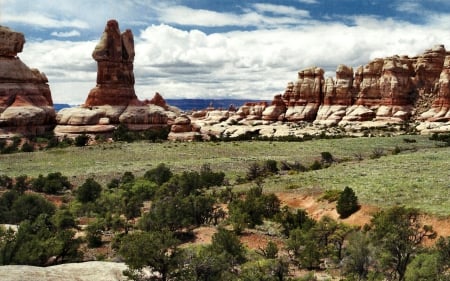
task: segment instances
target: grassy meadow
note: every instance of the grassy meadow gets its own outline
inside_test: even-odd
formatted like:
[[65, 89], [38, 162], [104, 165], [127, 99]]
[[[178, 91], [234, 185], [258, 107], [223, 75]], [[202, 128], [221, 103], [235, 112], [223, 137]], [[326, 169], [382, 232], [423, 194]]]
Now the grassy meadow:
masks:
[[[0, 173], [12, 177], [23, 175], [35, 177], [53, 172], [60, 172], [77, 186], [90, 176], [104, 184], [128, 171], [139, 176], [160, 163], [165, 163], [175, 172], [190, 170], [197, 170], [204, 164], [209, 164], [213, 170], [224, 171], [232, 185], [238, 177], [245, 177], [249, 164], [256, 161], [261, 162], [268, 159], [292, 162], [297, 161], [306, 166], [321, 158], [321, 152], [330, 152], [338, 162], [325, 169], [298, 173], [287, 173], [266, 178], [263, 183], [266, 190], [281, 192], [315, 192], [330, 189], [343, 189], [346, 185], [354, 189], [362, 203], [380, 206], [389, 206], [400, 204], [418, 208], [427, 213], [444, 216], [450, 216], [450, 147], [440, 147], [437, 142], [429, 140], [427, 136], [397, 136], [390, 137], [326, 139], [298, 142], [245, 141], [239, 142], [194, 142], [190, 143], [178, 142], [150, 143], [146, 142], [126, 143], [106, 143], [82, 148], [76, 147], [60, 148], [28, 153], [20, 153], [0, 155]], [[374, 151], [382, 152], [384, 156], [371, 160]], [[394, 155], [394, 151], [401, 152]]]

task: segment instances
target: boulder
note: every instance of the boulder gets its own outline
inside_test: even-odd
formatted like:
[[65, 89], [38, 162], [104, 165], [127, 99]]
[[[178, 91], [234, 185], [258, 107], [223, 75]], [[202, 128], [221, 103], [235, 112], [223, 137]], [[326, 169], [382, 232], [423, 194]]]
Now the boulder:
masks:
[[128, 267], [123, 263], [92, 261], [91, 262], [77, 263], [71, 263], [47, 267], [40, 267], [21, 265], [6, 265], [0, 267], [0, 280], [5, 281], [12, 281], [16, 280], [29, 281], [39, 280], [40, 281], [89, 281], [93, 280], [100, 281], [116, 281], [125, 280], [125, 277], [122, 272]]
[[52, 129], [55, 123], [55, 112], [47, 77], [36, 69], [32, 69], [25, 65], [16, 55], [22, 51], [25, 41], [23, 33], [13, 31], [9, 28], [0, 26], [0, 135], [19, 135], [32, 136], [43, 133]]

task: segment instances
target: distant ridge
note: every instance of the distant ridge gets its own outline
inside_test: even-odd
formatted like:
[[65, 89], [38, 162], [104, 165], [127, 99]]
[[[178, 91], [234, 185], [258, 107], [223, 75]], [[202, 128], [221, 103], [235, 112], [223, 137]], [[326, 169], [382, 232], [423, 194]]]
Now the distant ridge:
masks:
[[[231, 106], [229, 105], [233, 105], [237, 108], [243, 105], [248, 102], [256, 102], [265, 101], [267, 100], [252, 100], [230, 99], [166, 99], [166, 101], [169, 105], [177, 107], [184, 111], [196, 110], [200, 110], [205, 109], [211, 106], [217, 109], [221, 108], [223, 109], [227, 109]], [[266, 102], [270, 104], [270, 100]]]
[[[267, 101], [270, 105], [270, 100], [252, 100], [230, 99], [166, 99], [167, 104], [177, 107], [184, 111], [201, 110], [208, 108], [210, 105], [216, 109], [222, 108], [223, 109], [228, 109], [232, 105], [238, 108], [248, 102], [260, 102]], [[57, 112], [62, 109], [67, 108], [73, 107], [75, 105], [65, 104], [54, 104], [54, 108]]]
[[72, 107], [71, 105], [67, 104], [54, 104], [53, 106], [56, 112], [57, 112], [62, 109], [64, 108], [68, 108]]

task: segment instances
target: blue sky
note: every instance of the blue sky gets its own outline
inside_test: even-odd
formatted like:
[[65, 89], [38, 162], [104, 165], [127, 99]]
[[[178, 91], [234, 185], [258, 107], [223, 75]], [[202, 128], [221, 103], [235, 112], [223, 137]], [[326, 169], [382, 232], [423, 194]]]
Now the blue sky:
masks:
[[0, 0], [0, 24], [24, 33], [27, 41], [23, 51], [19, 56], [28, 66], [37, 68], [46, 74], [49, 80], [54, 102], [76, 104], [83, 103], [90, 89], [96, 85], [96, 64], [91, 54], [103, 31], [106, 21], [113, 18], [118, 20], [121, 30], [130, 29], [134, 32], [136, 55], [135, 60], [136, 92], [141, 99], [151, 98], [156, 91], [168, 98], [214, 98], [271, 99], [273, 95], [283, 92], [287, 83], [296, 80], [298, 71], [306, 67], [317, 66], [324, 68], [327, 76], [333, 76], [337, 66], [342, 63], [356, 68], [372, 59], [396, 54], [414, 56], [437, 44], [445, 44], [450, 51], [450, 1], [444, 0], [417, 1], [413, 0], [358, 0], [274, 0], [270, 1], [256, 0], [241, 1], [229, 0], [126, 0], [96, 1], [84, 0], [72, 1], [34, 0]]

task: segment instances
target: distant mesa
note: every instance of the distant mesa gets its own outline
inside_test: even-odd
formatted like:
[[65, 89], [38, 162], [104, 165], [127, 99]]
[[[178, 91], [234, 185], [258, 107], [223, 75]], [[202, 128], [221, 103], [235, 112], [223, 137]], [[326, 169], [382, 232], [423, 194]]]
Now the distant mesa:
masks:
[[6, 136], [21, 135], [32, 136], [40, 134], [53, 129], [55, 122], [55, 112], [47, 77], [36, 69], [31, 69], [22, 62], [17, 56], [18, 53], [22, 52], [25, 41], [24, 34], [13, 31], [6, 27], [0, 26], [0, 136]]
[[133, 33], [128, 29], [121, 34], [117, 20], [109, 20], [99, 41], [92, 54], [93, 59], [97, 62], [97, 84], [89, 93], [84, 104], [80, 107], [66, 108], [59, 111], [56, 117], [57, 125], [54, 132], [58, 135], [68, 135], [86, 133], [108, 133], [113, 131], [118, 124], [124, 124], [131, 130], [144, 130], [165, 127], [177, 116], [176, 111], [169, 107], [162, 96], [157, 92], [151, 100], [140, 101], [135, 94], [134, 86], [135, 82], [133, 68], [133, 63], [135, 55]]

